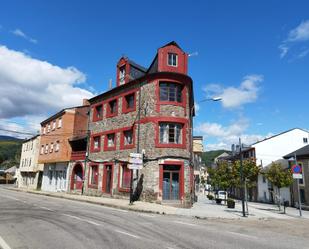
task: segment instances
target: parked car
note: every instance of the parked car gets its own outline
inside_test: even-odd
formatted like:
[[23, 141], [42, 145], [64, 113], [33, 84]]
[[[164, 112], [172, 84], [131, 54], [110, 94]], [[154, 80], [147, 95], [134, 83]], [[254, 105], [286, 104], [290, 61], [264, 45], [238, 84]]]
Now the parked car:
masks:
[[217, 199], [226, 200], [228, 196], [227, 197], [227, 192], [225, 191], [218, 191], [216, 197]]

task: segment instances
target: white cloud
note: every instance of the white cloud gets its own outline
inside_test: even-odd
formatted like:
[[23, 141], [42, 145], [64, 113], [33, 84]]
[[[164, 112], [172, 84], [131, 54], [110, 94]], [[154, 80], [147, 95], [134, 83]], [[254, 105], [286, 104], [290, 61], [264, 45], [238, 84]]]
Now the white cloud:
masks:
[[[284, 40], [279, 46], [280, 54], [280, 58], [284, 58], [290, 50], [292, 46], [296, 44], [296, 43], [309, 41], [309, 19], [305, 21], [301, 22], [297, 27], [289, 31], [287, 39]], [[307, 50], [300, 52], [298, 56], [296, 57], [300, 58], [305, 57], [309, 52], [306, 52]]]
[[63, 108], [81, 105], [83, 98], [89, 98], [93, 96], [91, 92], [76, 86], [76, 84], [85, 82], [86, 76], [74, 67], [62, 68], [56, 65], [53, 65], [48, 62], [36, 59], [29, 56], [24, 53], [9, 49], [4, 46], [0, 46], [0, 118], [7, 118], [33, 116], [45, 116], [57, 112]]
[[220, 96], [222, 99], [222, 103], [223, 107], [228, 108], [234, 108], [239, 107], [245, 104], [255, 102], [258, 96], [259, 88], [260, 90], [259, 83], [263, 81], [263, 75], [246, 75], [243, 79], [239, 87], [228, 87], [226, 88], [222, 87], [218, 84], [210, 84], [202, 89], [212, 95]]
[[36, 44], [38, 42], [37, 40], [32, 38], [27, 35], [22, 31], [20, 29], [16, 29], [13, 31], [10, 32], [15, 35], [23, 38], [32, 43]]
[[[249, 126], [249, 121], [245, 118], [240, 118], [240, 119], [231, 124], [227, 126], [223, 126], [217, 123], [208, 123], [208, 122], [197, 125], [197, 126], [194, 130], [197, 134], [201, 134], [205, 138], [206, 144], [205, 148], [209, 151], [210, 150], [216, 150], [223, 149], [230, 150], [232, 144], [237, 144], [240, 137], [243, 144], [250, 145], [273, 134], [262, 135], [258, 134], [247, 134], [246, 131]], [[206, 143], [210, 139], [214, 139], [217, 141], [214, 143]]]

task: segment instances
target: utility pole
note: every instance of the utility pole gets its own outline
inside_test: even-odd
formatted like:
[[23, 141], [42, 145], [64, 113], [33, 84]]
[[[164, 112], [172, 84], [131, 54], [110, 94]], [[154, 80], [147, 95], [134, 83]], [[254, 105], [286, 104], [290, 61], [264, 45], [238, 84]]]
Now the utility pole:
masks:
[[87, 112], [87, 122], [86, 139], [86, 150], [84, 164], [83, 179], [82, 186], [82, 190], [81, 194], [83, 195], [84, 194], [84, 190], [85, 184], [84, 185], [85, 180], [87, 165], [88, 156], [89, 152], [89, 138], [90, 134], [89, 125], [90, 109], [90, 106], [89, 109]]
[[246, 217], [245, 208], [244, 193], [245, 195], [244, 190], [244, 183], [243, 166], [243, 160], [242, 149], [241, 138], [239, 138], [239, 145], [240, 161], [240, 169], [241, 191], [242, 205], [242, 209], [243, 217]]

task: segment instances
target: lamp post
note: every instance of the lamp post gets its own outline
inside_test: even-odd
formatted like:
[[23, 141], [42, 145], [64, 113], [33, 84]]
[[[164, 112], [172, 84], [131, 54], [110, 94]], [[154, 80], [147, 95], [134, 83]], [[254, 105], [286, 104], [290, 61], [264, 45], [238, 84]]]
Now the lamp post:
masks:
[[[190, 163], [193, 167], [193, 176], [194, 174], [194, 170], [193, 153], [193, 119], [193, 110], [195, 109], [195, 105], [193, 102], [193, 106], [190, 109], [189, 123], [190, 125], [189, 127], [190, 131], [190, 135], [191, 139], [190, 144]], [[216, 102], [217, 101], [221, 101], [222, 99], [222, 97], [218, 96], [216, 97], [208, 98], [198, 101], [197, 104], [200, 103], [208, 101], [212, 101]], [[194, 193], [194, 200], [195, 198], [195, 183], [193, 183], [194, 187], [193, 191]], [[192, 195], [191, 198], [192, 200]]]

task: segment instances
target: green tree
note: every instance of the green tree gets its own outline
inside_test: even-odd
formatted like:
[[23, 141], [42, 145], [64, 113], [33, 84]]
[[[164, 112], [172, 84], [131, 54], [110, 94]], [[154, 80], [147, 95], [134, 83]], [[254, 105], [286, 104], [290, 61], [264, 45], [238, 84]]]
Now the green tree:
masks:
[[281, 194], [280, 192], [281, 188], [290, 186], [293, 182], [292, 171], [289, 169], [284, 169], [281, 164], [282, 163], [275, 163], [273, 162], [269, 168], [267, 170], [265, 174], [267, 179], [275, 186], [278, 188], [278, 194], [279, 198], [278, 203], [279, 210], [281, 210], [280, 199], [281, 201]]
[[[261, 166], [257, 165], [256, 164], [255, 160], [251, 159], [244, 159], [242, 163], [243, 177], [246, 181], [246, 187], [250, 188], [256, 186], [258, 176], [261, 171]], [[233, 165], [233, 186], [236, 187], [240, 187], [242, 186], [241, 177], [241, 165], [240, 160], [237, 160]]]
[[231, 179], [232, 173], [232, 165], [230, 164], [226, 161], [219, 161], [217, 167], [213, 169], [209, 169], [210, 182], [212, 186], [213, 187], [218, 190], [226, 190], [231, 187], [232, 181], [232, 177]]

